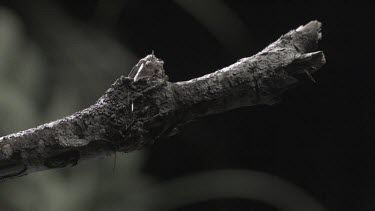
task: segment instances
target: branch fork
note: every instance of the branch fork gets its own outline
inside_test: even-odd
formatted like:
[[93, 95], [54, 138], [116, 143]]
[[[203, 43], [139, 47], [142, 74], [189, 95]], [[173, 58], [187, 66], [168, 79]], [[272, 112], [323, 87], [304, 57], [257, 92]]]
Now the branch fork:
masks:
[[0, 180], [21, 176], [32, 172], [75, 165], [82, 160], [105, 156], [117, 151], [128, 152], [141, 149], [151, 144], [160, 137], [173, 134], [178, 126], [211, 114], [222, 112], [241, 107], [259, 105], [271, 105], [278, 101], [279, 97], [283, 92], [308, 78], [313, 80], [312, 75], [325, 64], [324, 52], [316, 51], [318, 42], [321, 38], [321, 22], [313, 21], [307, 24], [289, 32], [254, 56], [244, 58], [229, 66], [207, 75], [187, 81], [171, 83], [164, 72], [163, 62], [154, 55], [149, 55], [140, 61], [133, 69], [128, 77], [121, 76], [101, 98], [93, 105], [72, 115], [56, 121], [0, 138]]

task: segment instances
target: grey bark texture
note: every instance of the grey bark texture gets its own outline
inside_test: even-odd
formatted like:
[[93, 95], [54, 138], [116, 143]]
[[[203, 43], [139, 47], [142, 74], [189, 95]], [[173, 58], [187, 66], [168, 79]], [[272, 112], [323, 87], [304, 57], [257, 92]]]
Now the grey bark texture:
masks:
[[187, 81], [172, 83], [164, 73], [163, 62], [153, 55], [149, 55], [137, 64], [129, 77], [121, 76], [94, 105], [65, 118], [30, 129], [6, 136], [0, 138], [0, 180], [21, 176], [36, 171], [75, 165], [82, 160], [106, 156], [118, 151], [123, 152], [128, 152], [141, 149], [163, 136], [170, 134], [176, 127], [204, 116], [246, 106], [261, 105], [271, 105], [275, 103], [282, 92], [298, 84], [299, 79], [308, 78], [325, 64], [324, 54], [320, 51], [315, 51], [321, 38], [321, 22], [313, 21], [282, 36], [276, 41], [254, 56], [242, 59], [227, 67], [207, 75]]

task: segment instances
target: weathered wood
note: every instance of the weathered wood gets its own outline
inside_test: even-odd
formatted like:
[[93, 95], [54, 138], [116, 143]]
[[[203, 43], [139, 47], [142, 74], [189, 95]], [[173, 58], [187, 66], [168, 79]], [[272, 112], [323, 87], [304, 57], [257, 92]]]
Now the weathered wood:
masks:
[[[108, 155], [116, 151], [127, 152], [140, 149], [151, 144], [160, 137], [168, 135], [176, 127], [204, 116], [246, 106], [261, 105], [271, 105], [275, 103], [282, 92], [299, 83], [298, 76], [308, 78], [325, 63], [324, 54], [320, 51], [314, 52], [321, 37], [321, 23], [313, 21], [286, 34], [254, 56], [242, 59], [227, 67], [207, 75], [184, 82], [170, 83], [162, 71], [162, 62], [151, 54], [139, 63], [137, 69], [146, 71], [144, 77], [134, 78], [121, 76], [101, 98], [93, 105], [68, 117], [30, 129], [6, 136], [0, 138], [0, 180], [24, 175], [30, 172], [75, 165], [82, 160]], [[153, 70], [160, 72], [153, 75]]]

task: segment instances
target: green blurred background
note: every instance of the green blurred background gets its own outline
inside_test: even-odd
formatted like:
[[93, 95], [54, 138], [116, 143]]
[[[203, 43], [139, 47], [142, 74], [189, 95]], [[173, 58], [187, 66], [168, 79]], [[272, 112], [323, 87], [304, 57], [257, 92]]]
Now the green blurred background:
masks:
[[319, 85], [308, 83], [285, 94], [283, 102], [274, 107], [244, 108], [206, 118], [183, 127], [181, 133], [174, 137], [161, 140], [149, 149], [81, 163], [75, 167], [36, 173], [0, 183], [0, 211], [36, 210], [40, 211], [61, 210], [239, 210], [373, 210], [375, 189], [372, 146], [373, 134], [369, 126], [370, 98], [373, 88], [370, 75], [372, 69], [370, 45], [372, 38], [371, 6], [357, 3], [314, 1], [309, 2], [291, 1], [264, 1], [260, 2], [219, 0], [134, 1], [130, 0], [34, 0], [5, 0], [0, 3], [0, 136], [29, 128], [69, 115], [94, 103], [121, 74], [126, 76], [137, 61], [154, 50], [157, 56], [164, 60], [166, 72], [171, 81], [188, 80], [226, 66], [243, 57], [252, 55], [289, 30], [316, 19], [323, 21], [323, 37], [321, 48], [326, 54], [328, 63], [316, 76]]

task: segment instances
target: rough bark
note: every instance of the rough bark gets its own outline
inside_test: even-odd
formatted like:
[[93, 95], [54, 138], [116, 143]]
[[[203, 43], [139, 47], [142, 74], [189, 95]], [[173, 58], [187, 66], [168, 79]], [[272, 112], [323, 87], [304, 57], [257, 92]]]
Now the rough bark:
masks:
[[187, 81], [172, 83], [164, 75], [146, 77], [136, 80], [127, 77], [121, 76], [101, 98], [93, 105], [68, 117], [30, 129], [6, 136], [0, 138], [0, 180], [25, 175], [31, 172], [74, 165], [83, 160], [108, 155], [116, 151], [127, 152], [140, 149], [151, 144], [160, 137], [168, 135], [176, 127], [204, 116], [246, 106], [261, 105], [271, 105], [275, 103], [282, 92], [296, 85], [301, 79], [309, 77], [325, 63], [325, 58], [321, 51], [314, 52], [321, 37], [321, 23], [313, 21], [282, 36], [275, 42], [254, 56], [242, 59], [230, 66], [204, 76]]

